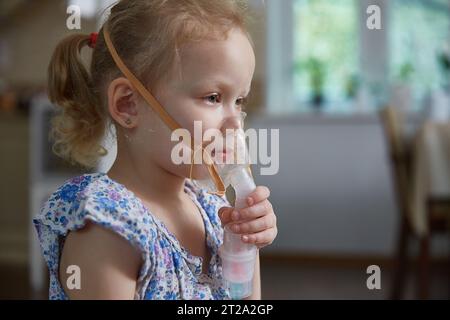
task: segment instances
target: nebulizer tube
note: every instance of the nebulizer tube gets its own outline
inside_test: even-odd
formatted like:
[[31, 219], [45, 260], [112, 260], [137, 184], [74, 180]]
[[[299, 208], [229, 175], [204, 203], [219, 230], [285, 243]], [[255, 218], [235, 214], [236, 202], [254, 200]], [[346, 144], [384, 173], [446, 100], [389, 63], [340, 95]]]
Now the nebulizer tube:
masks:
[[[246, 243], [241, 240], [241, 234], [233, 233], [231, 229], [232, 223], [228, 223], [224, 228], [224, 233], [223, 244], [219, 249], [219, 253], [222, 263], [223, 276], [227, 284], [231, 298], [236, 300], [246, 298], [252, 294], [253, 284], [253, 279], [257, 253], [257, 249], [255, 245]], [[234, 131], [234, 162], [218, 165], [218, 172], [227, 186], [231, 185], [235, 192], [235, 207], [237, 210], [248, 207], [246, 200], [249, 195], [257, 188], [249, 169], [249, 159], [247, 147], [245, 141], [245, 135], [242, 129]]]

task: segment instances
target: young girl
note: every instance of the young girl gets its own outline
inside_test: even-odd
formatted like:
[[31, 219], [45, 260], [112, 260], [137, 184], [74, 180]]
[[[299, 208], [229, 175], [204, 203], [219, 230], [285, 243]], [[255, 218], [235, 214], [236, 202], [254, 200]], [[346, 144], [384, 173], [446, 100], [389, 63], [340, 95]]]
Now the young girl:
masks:
[[[51, 101], [60, 107], [61, 112], [54, 118], [52, 132], [56, 154], [83, 166], [94, 168], [98, 157], [106, 152], [100, 145], [109, 125], [115, 125], [117, 141], [117, 158], [108, 173], [86, 174], [69, 180], [53, 193], [34, 221], [50, 275], [50, 299], [230, 299], [222, 275], [222, 268], [218, 250], [223, 240], [223, 226], [231, 222], [235, 225], [233, 231], [242, 235], [242, 240], [261, 248], [272, 243], [277, 233], [276, 218], [268, 198], [270, 190], [259, 185], [247, 200], [247, 208], [235, 210], [223, 196], [214, 195], [194, 186], [190, 178], [190, 165], [176, 165], [171, 159], [171, 151], [175, 144], [171, 139], [171, 131], [137, 91], [131, 80], [120, 71], [105, 40], [105, 31], [123, 62], [173, 119], [193, 134], [194, 120], [201, 121], [203, 130], [213, 128], [223, 131], [236, 123], [229, 120], [237, 117], [249, 92], [255, 66], [255, 57], [245, 23], [246, 8], [237, 0], [122, 0], [115, 5], [98, 35], [72, 35], [63, 40], [56, 48], [49, 67], [49, 94]], [[257, 257], [251, 299], [261, 299], [259, 261]], [[93, 52], [89, 71], [85, 69], [80, 57], [81, 50], [88, 45]], [[71, 270], [80, 270], [80, 285], [72, 285]]]

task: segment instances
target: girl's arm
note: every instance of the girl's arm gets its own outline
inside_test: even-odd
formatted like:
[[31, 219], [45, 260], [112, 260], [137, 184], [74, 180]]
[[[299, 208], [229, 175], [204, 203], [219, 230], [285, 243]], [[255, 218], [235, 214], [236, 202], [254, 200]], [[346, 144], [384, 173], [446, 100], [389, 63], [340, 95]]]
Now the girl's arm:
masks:
[[252, 295], [244, 299], [245, 300], [261, 300], [261, 283], [260, 272], [259, 251], [258, 249], [257, 254], [255, 268], [253, 280], [253, 288]]
[[[111, 231], [104, 228], [93, 223], [89, 223], [82, 229], [68, 234], [66, 239], [61, 258], [60, 269], [59, 268], [60, 281], [67, 295], [71, 299], [134, 299], [137, 279], [141, 263], [141, 257], [139, 252], [129, 243], [125, 239]], [[66, 274], [67, 267], [71, 265], [75, 265], [79, 267], [81, 272], [81, 289], [69, 289], [67, 286], [67, 280], [70, 282], [72, 274]]]

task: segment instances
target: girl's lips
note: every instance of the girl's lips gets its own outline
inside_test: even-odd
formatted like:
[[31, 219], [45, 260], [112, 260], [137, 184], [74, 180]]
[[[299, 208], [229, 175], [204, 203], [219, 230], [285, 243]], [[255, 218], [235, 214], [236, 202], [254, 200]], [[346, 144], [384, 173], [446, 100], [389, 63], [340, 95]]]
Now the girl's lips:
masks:
[[232, 153], [232, 149], [225, 149], [225, 148], [219, 151], [213, 150], [212, 153], [212, 157], [218, 159], [216, 160], [226, 161], [226, 158], [230, 156]]
[[219, 151], [216, 151], [215, 148], [212, 152], [213, 157], [216, 154], [231, 154], [233, 150], [231, 149], [227, 149], [225, 148]]

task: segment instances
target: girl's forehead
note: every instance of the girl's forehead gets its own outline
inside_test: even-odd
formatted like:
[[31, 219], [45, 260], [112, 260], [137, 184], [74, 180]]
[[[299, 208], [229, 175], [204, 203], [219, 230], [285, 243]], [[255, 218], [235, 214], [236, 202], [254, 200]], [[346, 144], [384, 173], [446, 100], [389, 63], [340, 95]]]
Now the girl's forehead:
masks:
[[250, 42], [245, 34], [240, 31], [230, 31], [228, 38], [221, 40], [205, 40], [189, 44], [183, 47], [180, 51], [180, 57], [177, 69], [180, 80], [184, 80], [192, 82], [200, 82], [206, 79], [221, 79], [230, 81], [249, 82], [253, 76], [255, 65], [255, 56]]
[[180, 52], [182, 59], [187, 59], [200, 60], [201, 58], [212, 59], [220, 59], [226, 57], [238, 58], [240, 55], [244, 58], [247, 56], [254, 56], [253, 49], [249, 40], [245, 34], [239, 29], [233, 29], [228, 32], [226, 39], [206, 39], [185, 44], [181, 49]]

